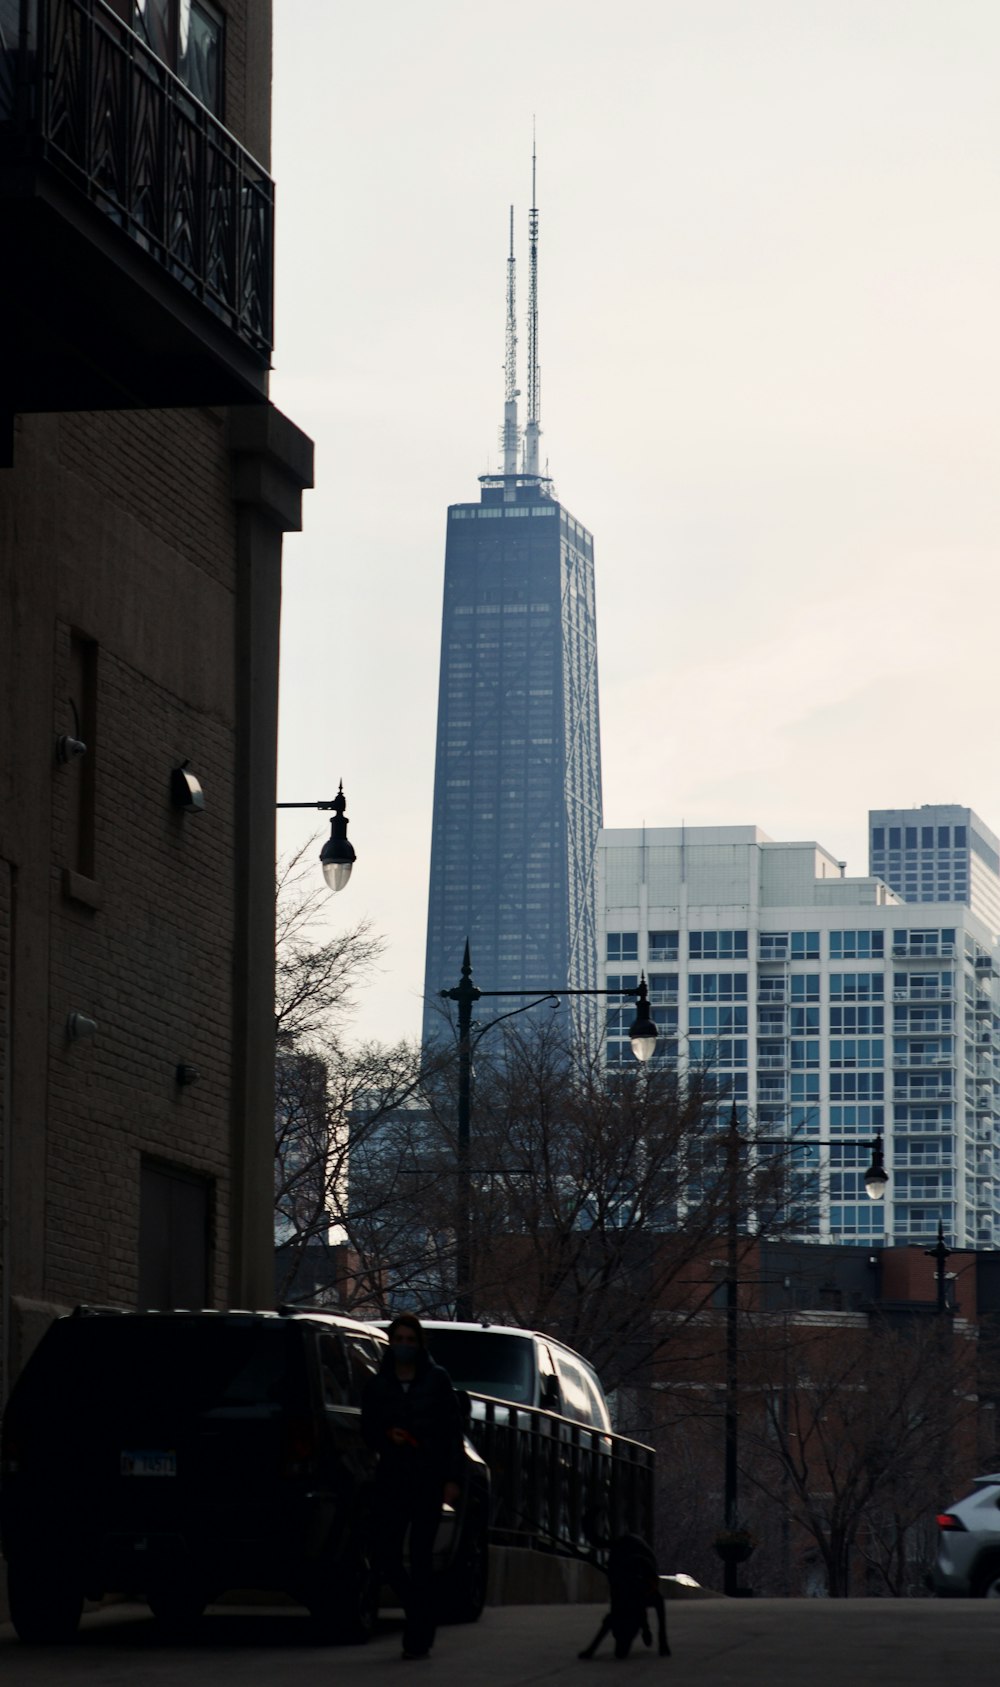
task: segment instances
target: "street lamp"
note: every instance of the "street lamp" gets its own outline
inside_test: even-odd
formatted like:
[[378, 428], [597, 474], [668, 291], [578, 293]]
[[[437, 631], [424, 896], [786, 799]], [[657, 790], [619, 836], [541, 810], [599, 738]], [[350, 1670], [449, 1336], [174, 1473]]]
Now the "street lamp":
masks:
[[943, 1221], [939, 1219], [937, 1239], [934, 1247], [925, 1249], [924, 1253], [936, 1260], [936, 1311], [939, 1316], [948, 1313], [947, 1292], [947, 1280], [945, 1272], [945, 1262], [952, 1252], [945, 1243], [943, 1227]]
[[276, 803], [276, 809], [299, 808], [313, 808], [320, 811], [333, 811], [330, 836], [320, 852], [320, 860], [324, 877], [328, 888], [335, 893], [343, 889], [349, 880], [356, 857], [355, 851], [347, 836], [346, 800], [343, 793], [343, 786], [341, 781], [336, 799], [306, 803]]
[[[726, 1141], [727, 1246], [724, 1453], [724, 1510], [726, 1535], [732, 1537], [738, 1529], [738, 1459], [739, 1437], [738, 1382], [739, 1362], [738, 1284], [739, 1279], [738, 1234], [739, 1213], [738, 1202], [739, 1153], [744, 1140], [740, 1133], [738, 1109], [733, 1101]], [[837, 1146], [859, 1147], [870, 1146], [871, 1162], [863, 1175], [866, 1193], [873, 1202], [884, 1197], [888, 1181], [885, 1165], [882, 1133], [878, 1132], [869, 1144], [839, 1138]], [[723, 1554], [725, 1595], [732, 1596], [738, 1592], [738, 1561], [734, 1553]], [[751, 1145], [795, 1146], [795, 1139], [754, 1137]], [[831, 1141], [808, 1137], [805, 1145], [834, 1146]]]
[[505, 1019], [549, 1000], [556, 1001], [563, 996], [622, 996], [636, 998], [636, 1013], [628, 1032], [633, 1053], [640, 1062], [648, 1062], [655, 1049], [657, 1030], [649, 1005], [647, 984], [643, 971], [639, 985], [612, 990], [593, 988], [572, 988], [481, 990], [473, 983], [469, 942], [467, 938], [458, 986], [440, 991], [441, 998], [456, 1002], [458, 1009], [459, 1071], [457, 1161], [458, 1207], [456, 1230], [456, 1289], [455, 1316], [457, 1321], [469, 1321], [473, 1315], [471, 1279], [471, 1174], [470, 1153], [471, 1131], [471, 1095], [472, 1011], [474, 1003], [482, 998], [533, 996], [533, 1000], [490, 1022], [479, 1034]]

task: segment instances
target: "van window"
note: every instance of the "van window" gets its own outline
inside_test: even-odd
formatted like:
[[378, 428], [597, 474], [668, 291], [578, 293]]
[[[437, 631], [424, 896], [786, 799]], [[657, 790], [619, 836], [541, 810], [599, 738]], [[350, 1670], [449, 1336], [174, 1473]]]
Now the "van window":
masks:
[[595, 1381], [586, 1368], [565, 1351], [555, 1349], [555, 1358], [563, 1394], [563, 1415], [586, 1425], [600, 1429], [610, 1429], [608, 1414]]
[[517, 1404], [535, 1405], [534, 1343], [531, 1337], [489, 1330], [432, 1329], [426, 1331], [432, 1358], [448, 1372], [454, 1387], [491, 1396]]

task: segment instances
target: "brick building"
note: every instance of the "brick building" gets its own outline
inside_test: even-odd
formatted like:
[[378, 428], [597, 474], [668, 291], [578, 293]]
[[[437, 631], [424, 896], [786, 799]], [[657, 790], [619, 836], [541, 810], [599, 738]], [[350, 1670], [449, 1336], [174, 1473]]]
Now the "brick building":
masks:
[[668, 1569], [683, 1569], [709, 1585], [723, 1585], [723, 1570], [712, 1544], [726, 1526], [726, 1418], [736, 1413], [735, 1520], [756, 1545], [738, 1574], [741, 1585], [763, 1594], [919, 1594], [936, 1547], [935, 1518], [979, 1471], [996, 1468], [998, 1282], [993, 1252], [954, 1251], [945, 1259], [944, 1310], [939, 1309], [937, 1260], [921, 1246], [876, 1248], [740, 1239], [734, 1349], [728, 1348], [727, 1269], [717, 1247], [694, 1261], [655, 1321], [661, 1351], [641, 1430], [658, 1448], [660, 1546]]
[[312, 484], [312, 443], [269, 403], [273, 198], [269, 174], [271, 4], [263, 0], [0, 0], [0, 225], [5, 255], [0, 290], [10, 352], [0, 382], [0, 1396], [52, 1315], [83, 1300], [124, 1306], [272, 1304], [274, 805], [282, 532], [299, 527], [302, 489]]

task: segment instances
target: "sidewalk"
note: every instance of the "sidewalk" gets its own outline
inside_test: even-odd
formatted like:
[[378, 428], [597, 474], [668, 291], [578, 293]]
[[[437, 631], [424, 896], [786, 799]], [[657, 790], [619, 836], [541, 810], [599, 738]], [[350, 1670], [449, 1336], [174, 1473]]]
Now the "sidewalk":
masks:
[[291, 1611], [209, 1615], [196, 1642], [167, 1643], [143, 1607], [118, 1607], [85, 1619], [77, 1645], [46, 1650], [21, 1647], [8, 1625], [0, 1629], [0, 1673], [21, 1687], [135, 1687], [237, 1687], [376, 1687], [418, 1674], [420, 1681], [466, 1687], [558, 1687], [623, 1679], [635, 1687], [654, 1680], [666, 1687], [943, 1687], [984, 1687], [996, 1677], [1000, 1646], [1000, 1601], [671, 1601], [667, 1610], [674, 1656], [663, 1660], [639, 1646], [622, 1666], [607, 1645], [592, 1663], [578, 1662], [576, 1654], [593, 1636], [604, 1610], [601, 1606], [491, 1608], [479, 1624], [441, 1629], [432, 1660], [415, 1666], [401, 1663], [399, 1621], [387, 1617], [373, 1643], [364, 1648], [323, 1648], [313, 1645], [306, 1619]]

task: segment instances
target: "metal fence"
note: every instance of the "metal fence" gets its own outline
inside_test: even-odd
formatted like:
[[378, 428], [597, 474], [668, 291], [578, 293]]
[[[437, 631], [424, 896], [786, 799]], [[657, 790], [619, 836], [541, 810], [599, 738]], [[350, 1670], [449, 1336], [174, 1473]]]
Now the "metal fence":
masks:
[[46, 161], [265, 360], [272, 345], [273, 187], [267, 173], [152, 51], [100, 0], [0, 0], [0, 148], [5, 158]]
[[654, 1450], [624, 1437], [592, 1429], [549, 1411], [514, 1405], [474, 1393], [469, 1435], [490, 1469], [492, 1494], [491, 1542], [498, 1545], [531, 1547], [573, 1556], [603, 1559], [602, 1544], [627, 1531], [654, 1540]]

